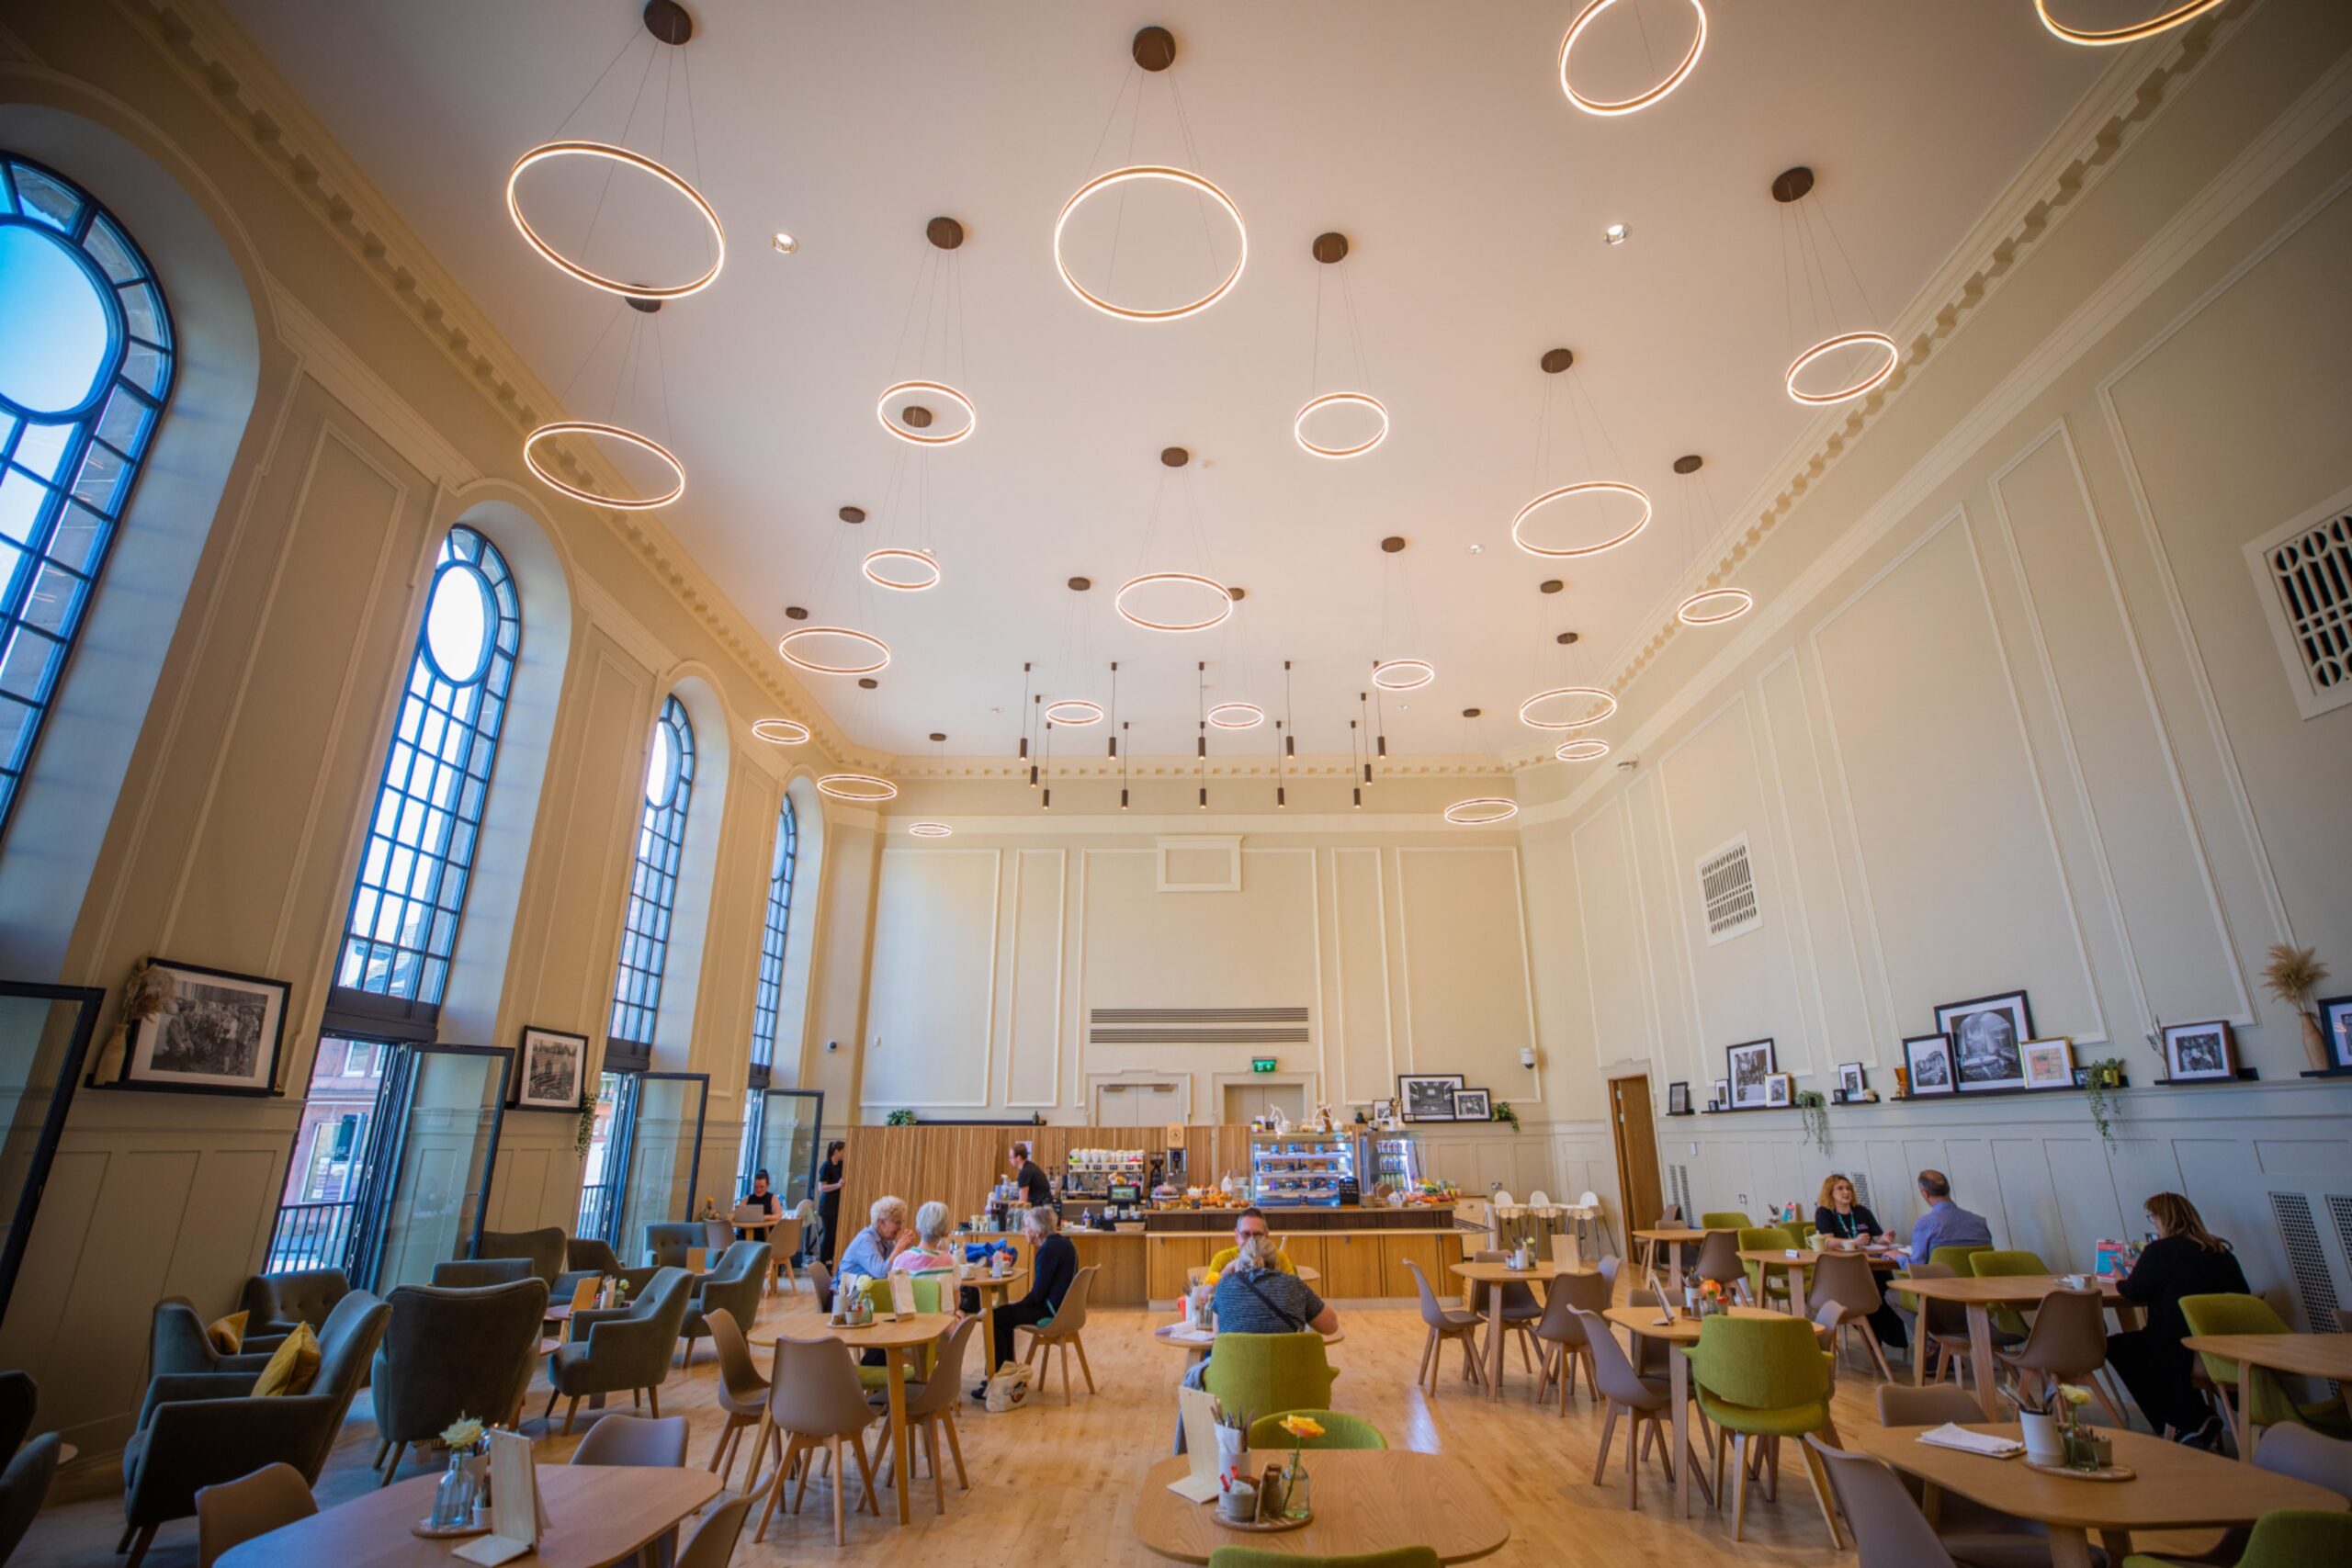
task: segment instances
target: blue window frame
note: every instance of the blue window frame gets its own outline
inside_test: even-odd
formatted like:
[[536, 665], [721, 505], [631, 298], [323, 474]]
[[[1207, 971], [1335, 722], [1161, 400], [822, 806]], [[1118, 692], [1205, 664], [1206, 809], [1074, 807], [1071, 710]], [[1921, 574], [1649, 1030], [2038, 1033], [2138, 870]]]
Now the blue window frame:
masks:
[[635, 863], [626, 914], [610, 1021], [607, 1067], [613, 1066], [616, 1054], [624, 1061], [650, 1059], [668, 950], [695, 772], [695, 753], [692, 726], [681, 701], [673, 694], [666, 700], [653, 728]]
[[772, 1066], [780, 1003], [784, 962], [789, 929], [790, 907], [797, 858], [797, 814], [787, 796], [779, 814], [755, 995], [750, 1059], [754, 1077], [762, 1079]]
[[89, 195], [43, 165], [0, 152], [0, 834], [6, 826], [173, 381], [175, 360], [168, 311], [152, 268], [118, 223]]
[[356, 880], [334, 983], [339, 991], [410, 1002], [435, 1011], [445, 990], [519, 651], [522, 622], [514, 575], [501, 553], [481, 533], [461, 525], [447, 535], [438, 554]]

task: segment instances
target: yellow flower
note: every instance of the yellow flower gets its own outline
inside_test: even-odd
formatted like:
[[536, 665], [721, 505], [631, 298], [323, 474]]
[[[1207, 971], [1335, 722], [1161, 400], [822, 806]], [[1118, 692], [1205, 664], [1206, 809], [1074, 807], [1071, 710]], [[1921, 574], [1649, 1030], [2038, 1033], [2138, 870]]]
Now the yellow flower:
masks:
[[2092, 1397], [2089, 1391], [2080, 1386], [2068, 1384], [2061, 1386], [2060, 1392], [2067, 1404], [2078, 1407], [2088, 1404]]
[[1279, 1424], [1283, 1430], [1301, 1440], [1323, 1437], [1325, 1429], [1311, 1417], [1299, 1415], [1292, 1415], [1282, 1417]]
[[462, 1416], [443, 1430], [441, 1437], [444, 1443], [453, 1450], [469, 1451], [480, 1442], [483, 1435], [483, 1425], [481, 1419]]

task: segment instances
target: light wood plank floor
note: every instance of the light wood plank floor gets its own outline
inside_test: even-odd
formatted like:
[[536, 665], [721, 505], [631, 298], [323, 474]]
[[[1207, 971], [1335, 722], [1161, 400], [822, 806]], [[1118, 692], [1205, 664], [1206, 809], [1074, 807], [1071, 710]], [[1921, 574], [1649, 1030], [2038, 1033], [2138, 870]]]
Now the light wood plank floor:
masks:
[[[748, 1528], [734, 1562], [743, 1564], [912, 1562], [1005, 1564], [1156, 1564], [1128, 1529], [1140, 1475], [1168, 1451], [1182, 1356], [1150, 1338], [1163, 1314], [1095, 1310], [1085, 1334], [1101, 1393], [1090, 1397], [1078, 1381], [1073, 1406], [1063, 1408], [1057, 1382], [1031, 1412], [991, 1417], [968, 1402], [961, 1427], [973, 1491], [958, 1495], [950, 1471], [946, 1516], [934, 1516], [928, 1476], [916, 1477], [912, 1529], [899, 1530], [890, 1493], [883, 1491], [884, 1519], [853, 1515], [847, 1549], [832, 1545], [830, 1498], [820, 1479], [797, 1519], [780, 1511], [764, 1544], [752, 1546]], [[1787, 1568], [1852, 1562], [1834, 1551], [1801, 1475], [1784, 1465], [1777, 1504], [1752, 1495], [1745, 1543], [1732, 1543], [1727, 1517], [1703, 1507], [1686, 1522], [1669, 1517], [1670, 1489], [1654, 1460], [1644, 1471], [1640, 1511], [1626, 1511], [1619, 1445], [1604, 1486], [1590, 1480], [1602, 1422], [1582, 1397], [1566, 1420], [1535, 1403], [1513, 1347], [1506, 1399], [1494, 1404], [1458, 1376], [1459, 1352], [1451, 1351], [1434, 1400], [1413, 1384], [1424, 1331], [1417, 1313], [1402, 1308], [1343, 1310], [1346, 1341], [1333, 1348], [1336, 1406], [1372, 1419], [1394, 1446], [1458, 1455], [1478, 1470], [1512, 1521], [1513, 1540], [1488, 1562], [1499, 1564], [1712, 1564], [1762, 1561]], [[119, 1479], [105, 1471], [65, 1477], [13, 1562], [29, 1568], [108, 1564], [122, 1525]], [[690, 1462], [707, 1463], [722, 1419], [715, 1408], [716, 1361], [706, 1340], [688, 1371], [673, 1371], [662, 1407], [694, 1421]], [[323, 1506], [368, 1488], [377, 1438], [363, 1393], [317, 1488]], [[1873, 1422], [1872, 1377], [1851, 1348], [1841, 1365], [1837, 1419], [1847, 1429]], [[164, 1528], [148, 1559], [157, 1568], [187, 1568], [196, 1562], [193, 1520]], [[762, 1330], [815, 1311], [810, 1297], [772, 1298], [761, 1314]], [[2143, 1539], [2139, 1549], [2202, 1550], [2209, 1533]], [[561, 1461], [578, 1435], [542, 1443], [544, 1459]], [[402, 1476], [423, 1473], [413, 1457]]]

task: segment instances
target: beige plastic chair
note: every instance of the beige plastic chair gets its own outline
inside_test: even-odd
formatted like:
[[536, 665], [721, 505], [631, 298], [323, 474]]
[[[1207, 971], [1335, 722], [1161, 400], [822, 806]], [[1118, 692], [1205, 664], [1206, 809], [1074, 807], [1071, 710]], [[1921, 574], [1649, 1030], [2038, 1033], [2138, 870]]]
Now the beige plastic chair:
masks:
[[[837, 1340], [781, 1337], [776, 1343], [771, 1375], [767, 1421], [780, 1448], [779, 1468], [753, 1541], [762, 1541], [784, 1487], [804, 1460], [827, 1450], [831, 1456], [835, 1545], [845, 1546], [843, 1442], [854, 1453], [865, 1485], [859, 1509], [880, 1515], [873, 1469], [863, 1434], [874, 1419], [849, 1354]], [[789, 1511], [798, 1514], [811, 1476], [804, 1471]]]
[[651, 1418], [614, 1412], [596, 1420], [567, 1461], [573, 1466], [638, 1467], [683, 1468], [687, 1455], [688, 1422], [684, 1416]]
[[[943, 1427], [958, 1476], [959, 1490], [970, 1490], [955, 1421], [961, 1389], [962, 1370], [969, 1341], [982, 1320], [969, 1316], [944, 1337], [930, 1376], [908, 1387], [906, 1418], [910, 1444], [918, 1428], [922, 1433], [934, 1487], [935, 1514], [944, 1514], [944, 1479], [941, 1473], [939, 1441]], [[874, 1461], [877, 1472], [886, 1464], [890, 1440], [889, 1428], [886, 1423]], [[888, 1394], [886, 1390], [867, 1394], [868, 1404], [877, 1414], [888, 1416]]]
[[[1685, 1457], [1671, 1453], [1671, 1386], [1668, 1377], [1639, 1375], [1611, 1334], [1606, 1319], [1594, 1313], [1571, 1308], [1585, 1332], [1587, 1348], [1592, 1359], [1594, 1386], [1606, 1403], [1606, 1414], [1593, 1476], [1594, 1485], [1601, 1484], [1619, 1417], [1627, 1418], [1626, 1474], [1628, 1509], [1637, 1507], [1639, 1464], [1653, 1443], [1663, 1455], [1668, 1482], [1673, 1480], [1675, 1464]], [[1693, 1475], [1712, 1501], [1713, 1494], [1701, 1467]], [[1699, 1416], [1703, 1435], [1706, 1421]]]
[[[1831, 1325], [1830, 1343], [1836, 1344], [1838, 1332], [1858, 1333], [1883, 1379], [1892, 1382], [1894, 1375], [1868, 1320], [1883, 1301], [1868, 1258], [1855, 1253], [1824, 1253], [1813, 1268], [1804, 1303], [1808, 1315]], [[1824, 1318], [1825, 1308], [1836, 1307], [1835, 1319]]]
[[[706, 1315], [718, 1355], [719, 1376], [717, 1402], [728, 1419], [714, 1450], [708, 1469], [720, 1475], [722, 1485], [729, 1480], [740, 1451], [741, 1432], [758, 1427], [767, 1409], [769, 1383], [758, 1370], [747, 1340], [731, 1314], [717, 1308]], [[753, 1472], [747, 1480], [746, 1491], [757, 1489], [759, 1456], [755, 1456]]]
[[[1540, 1401], [1552, 1382], [1559, 1385], [1559, 1415], [1566, 1416], [1579, 1362], [1590, 1372], [1591, 1356], [1582, 1320], [1575, 1315], [1576, 1308], [1599, 1315], [1611, 1303], [1611, 1283], [1597, 1273], [1555, 1276], [1548, 1283], [1544, 1316], [1532, 1330], [1535, 1337], [1547, 1353], [1543, 1379], [1534, 1396]], [[1589, 1398], [1599, 1398], [1597, 1384], [1588, 1378]]]
[[1806, 1433], [1804, 1441], [1825, 1468], [1833, 1495], [1852, 1532], [1862, 1568], [1955, 1568], [1951, 1554], [1891, 1468], [1873, 1457], [1851, 1453], [1823, 1444], [1815, 1435]]
[[[1504, 1333], [1517, 1339], [1522, 1354], [1522, 1370], [1533, 1371], [1531, 1345], [1540, 1353], [1533, 1327], [1545, 1314], [1530, 1284], [1509, 1280], [1498, 1286], [1473, 1280], [1469, 1303], [1472, 1311], [1482, 1318], [1490, 1311], [1500, 1311]], [[1509, 1254], [1499, 1250], [1482, 1250], [1473, 1253], [1472, 1261], [1485, 1263], [1504, 1263]]]
[[1095, 1265], [1079, 1269], [1051, 1320], [1033, 1325], [1017, 1325], [1014, 1336], [1026, 1332], [1032, 1337], [1028, 1350], [1021, 1358], [1024, 1365], [1036, 1361], [1042, 1349], [1046, 1358], [1036, 1368], [1039, 1378], [1043, 1379], [1057, 1349], [1060, 1354], [1061, 1382], [1067, 1405], [1072, 1403], [1068, 1358], [1074, 1348], [1090, 1393], [1097, 1393], [1087, 1360], [1081, 1336], [1085, 1322], [1089, 1297], [1097, 1271]]
[[318, 1505], [300, 1472], [280, 1461], [267, 1465], [239, 1479], [199, 1488], [194, 1495], [198, 1519], [199, 1568], [209, 1568], [222, 1555], [240, 1543], [319, 1513]]
[[1689, 1276], [1694, 1281], [1713, 1280], [1726, 1292], [1744, 1291], [1746, 1277], [1745, 1266], [1738, 1257], [1739, 1247], [1737, 1232], [1729, 1230], [1709, 1229], [1700, 1246], [1698, 1258]]
[[1476, 1350], [1476, 1335], [1481, 1321], [1474, 1313], [1442, 1304], [1415, 1259], [1403, 1258], [1403, 1266], [1412, 1273], [1419, 1293], [1422, 1318], [1429, 1330], [1417, 1380], [1434, 1398], [1442, 1344], [1449, 1339], [1460, 1342], [1464, 1350], [1464, 1375], [1483, 1386], [1486, 1379]]
[[756, 1492], [747, 1492], [712, 1507], [677, 1555], [673, 1568], [728, 1568], [744, 1522], [752, 1506], [760, 1500]]
[[2030, 1372], [2044, 1384], [2060, 1382], [2083, 1382], [2097, 1396], [2118, 1428], [2129, 1427], [2120, 1408], [2098, 1375], [2107, 1361], [2103, 1299], [2098, 1291], [2060, 1291], [2046, 1295], [2036, 1312], [2023, 1343], [2013, 1349], [1995, 1348], [1995, 1361], [2015, 1372], [2021, 1385]]

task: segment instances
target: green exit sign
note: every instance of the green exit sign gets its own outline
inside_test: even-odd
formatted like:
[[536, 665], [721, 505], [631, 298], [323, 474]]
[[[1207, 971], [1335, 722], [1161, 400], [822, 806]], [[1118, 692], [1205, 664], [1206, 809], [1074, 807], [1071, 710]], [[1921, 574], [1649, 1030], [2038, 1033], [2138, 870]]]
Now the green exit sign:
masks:
[[1278, 1071], [1278, 1059], [1274, 1057], [1268, 1056], [1252, 1058], [1251, 1068], [1252, 1072], [1258, 1074], [1271, 1074]]

